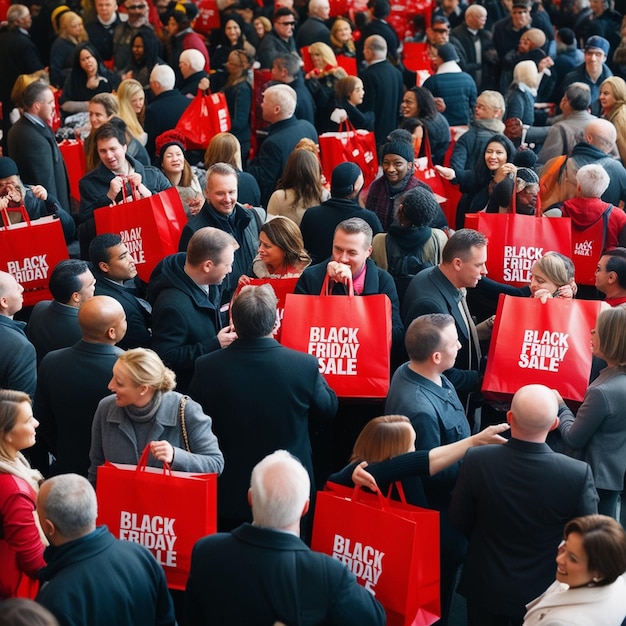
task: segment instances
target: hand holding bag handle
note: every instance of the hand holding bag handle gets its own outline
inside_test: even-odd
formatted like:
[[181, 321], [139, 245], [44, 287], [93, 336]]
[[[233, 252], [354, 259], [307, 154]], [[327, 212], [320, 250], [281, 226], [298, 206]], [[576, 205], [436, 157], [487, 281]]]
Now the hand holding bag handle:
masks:
[[[331, 280], [327, 272], [322, 285], [320, 293], [321, 296], [332, 296], [332, 288], [330, 284]], [[354, 287], [352, 277], [350, 277], [346, 285], [348, 296], [355, 296]]]
[[[135, 471], [139, 473], [144, 472], [146, 469], [148, 460], [150, 453], [150, 442], [145, 447], [138, 461]], [[171, 475], [171, 467], [167, 462], [163, 462], [163, 475]]]

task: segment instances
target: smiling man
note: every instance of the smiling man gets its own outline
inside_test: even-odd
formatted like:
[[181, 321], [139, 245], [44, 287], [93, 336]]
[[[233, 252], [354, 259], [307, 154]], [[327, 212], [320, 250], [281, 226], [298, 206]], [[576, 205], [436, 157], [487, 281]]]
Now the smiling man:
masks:
[[238, 179], [236, 170], [226, 163], [216, 163], [207, 170], [205, 191], [205, 202], [198, 215], [191, 219], [183, 230], [179, 244], [179, 251], [184, 251], [195, 232], [202, 228], [209, 226], [220, 229], [233, 236], [239, 245], [233, 264], [232, 272], [227, 278], [222, 290], [222, 304], [229, 302], [236, 287], [240, 276], [248, 272], [256, 255], [258, 246], [261, 217], [254, 209], [248, 209], [238, 202]]
[[392, 342], [397, 345], [403, 340], [404, 329], [399, 313], [399, 305], [396, 287], [392, 277], [385, 271], [377, 267], [370, 257], [372, 250], [372, 228], [360, 217], [353, 217], [340, 222], [335, 230], [331, 257], [320, 263], [307, 268], [301, 276], [296, 286], [295, 293], [319, 295], [326, 275], [329, 277], [333, 295], [348, 295], [348, 283], [352, 281], [356, 295], [386, 294], [389, 298], [392, 306]]
[[80, 199], [79, 213], [81, 224], [79, 228], [79, 240], [81, 244], [81, 258], [88, 260], [88, 245], [95, 235], [93, 216], [94, 210], [124, 200], [123, 187], [128, 197], [132, 197], [134, 192], [139, 198], [147, 197], [171, 187], [170, 183], [160, 170], [151, 166], [144, 166], [127, 153], [127, 140], [124, 132], [113, 124], [107, 123], [97, 129], [94, 138], [101, 163], [79, 181]]

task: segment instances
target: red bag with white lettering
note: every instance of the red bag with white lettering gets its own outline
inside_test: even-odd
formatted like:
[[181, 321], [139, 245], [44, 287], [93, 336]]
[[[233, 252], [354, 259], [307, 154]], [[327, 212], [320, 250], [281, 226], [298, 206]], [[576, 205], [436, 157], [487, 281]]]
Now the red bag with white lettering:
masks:
[[350, 280], [349, 295], [331, 295], [329, 287], [329, 280], [327, 275], [320, 295], [287, 294], [283, 318], [281, 342], [284, 346], [314, 355], [318, 358], [319, 368], [329, 385], [339, 397], [366, 398], [385, 398], [388, 392], [390, 377], [390, 354], [392, 337], [391, 302], [385, 294], [356, 296]]
[[[177, 253], [182, 230], [187, 222], [187, 217], [177, 189], [174, 187], [145, 198], [135, 199], [129, 198], [125, 201], [109, 207], [100, 208], [94, 211], [96, 234], [111, 233], [118, 233], [127, 247], [136, 265], [139, 276], [144, 282], [148, 282], [152, 271], [159, 261], [168, 255]], [[126, 191], [126, 184], [122, 190]]]
[[466, 215], [465, 227], [474, 229], [486, 235], [489, 241], [487, 266], [490, 279], [518, 286], [526, 286], [530, 281], [530, 272], [532, 265], [548, 251], [558, 252], [569, 257], [571, 253], [572, 230], [570, 218], [546, 218], [539, 215], [535, 216], [512, 213], [505, 214], [480, 212]]
[[[0, 270], [11, 273], [24, 289], [24, 299], [23, 306], [31, 306], [40, 301], [52, 298], [48, 286], [50, 273], [59, 262], [69, 258], [68, 252], [60, 220], [53, 216], [48, 216], [31, 221], [24, 207], [1, 210], [2, 219], [0, 230]], [[22, 222], [12, 224], [8, 213], [20, 213]]]
[[[591, 225], [585, 228], [578, 228], [576, 224], [572, 222], [572, 241], [571, 258], [575, 266], [575, 277], [578, 284], [595, 286], [595, 273], [598, 262], [606, 248], [609, 221], [612, 210], [618, 210], [611, 204], [607, 204], [606, 210]], [[565, 216], [567, 210], [563, 209]]]
[[331, 180], [334, 168], [341, 163], [349, 161], [359, 166], [364, 176], [364, 187], [370, 184], [376, 177], [378, 173], [378, 159], [374, 132], [355, 128], [348, 119], [339, 126], [339, 132], [329, 132], [321, 134], [319, 138], [320, 155], [323, 172], [327, 180]]
[[[250, 279], [248, 285], [256, 286], [268, 284], [272, 287], [277, 298], [277, 314], [276, 325], [273, 332], [273, 338], [280, 342], [282, 331], [282, 322], [284, 315], [284, 311], [286, 296], [294, 293], [298, 278], [258, 278]], [[243, 287], [238, 286], [233, 296], [233, 301]]]
[[359, 583], [373, 592], [386, 611], [388, 626], [427, 626], [437, 621], [440, 615], [440, 549], [439, 512], [407, 504], [400, 483], [396, 483], [402, 502], [394, 501], [377, 494], [366, 493], [358, 488], [349, 488], [327, 482], [326, 490], [317, 492], [311, 549], [330, 555], [346, 564], [355, 575]]
[[98, 504], [98, 525], [106, 524], [116, 538], [140, 543], [148, 548], [163, 567], [170, 588], [184, 590], [190, 570], [192, 549], [197, 540], [206, 535], [215, 533], [217, 526], [217, 474], [197, 474], [170, 470], [166, 464], [160, 469], [147, 466], [149, 451], [149, 444], [144, 450], [137, 466], [107, 462], [98, 468], [96, 492]]
[[541, 384], [557, 389], [563, 398], [581, 402], [588, 386], [592, 357], [589, 345], [589, 337], [601, 308], [602, 302], [559, 298], [550, 298], [543, 305], [539, 298], [524, 298], [500, 295], [482, 389], [483, 394], [488, 398], [506, 401], [522, 386], [529, 384]]

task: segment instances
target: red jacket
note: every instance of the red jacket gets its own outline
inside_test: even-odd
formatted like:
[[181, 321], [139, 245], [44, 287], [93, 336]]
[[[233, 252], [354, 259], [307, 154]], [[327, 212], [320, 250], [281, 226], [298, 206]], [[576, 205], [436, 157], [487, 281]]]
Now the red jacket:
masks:
[[[580, 230], [586, 229], [599, 219], [604, 211], [608, 208], [609, 204], [598, 198], [585, 198], [577, 197], [563, 203], [562, 208], [562, 216], [572, 218], [572, 226]], [[620, 208], [614, 206], [609, 217], [607, 234], [604, 249], [613, 248], [619, 245], [618, 240], [621, 233], [626, 224], [626, 213]]]
[[0, 564], [0, 600], [15, 596], [24, 575], [36, 580], [40, 569], [46, 565], [43, 556], [44, 546], [34, 519], [36, 504], [36, 494], [25, 480], [8, 473], [0, 473]]

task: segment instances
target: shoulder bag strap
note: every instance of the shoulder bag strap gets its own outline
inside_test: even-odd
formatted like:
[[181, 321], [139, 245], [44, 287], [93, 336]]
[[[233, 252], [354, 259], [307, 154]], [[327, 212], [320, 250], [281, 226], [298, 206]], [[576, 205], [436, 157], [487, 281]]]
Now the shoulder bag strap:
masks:
[[182, 395], [179, 408], [180, 419], [183, 439], [184, 441], [185, 449], [187, 452], [191, 452], [188, 437], [185, 420], [185, 406], [188, 400], [187, 396]]

